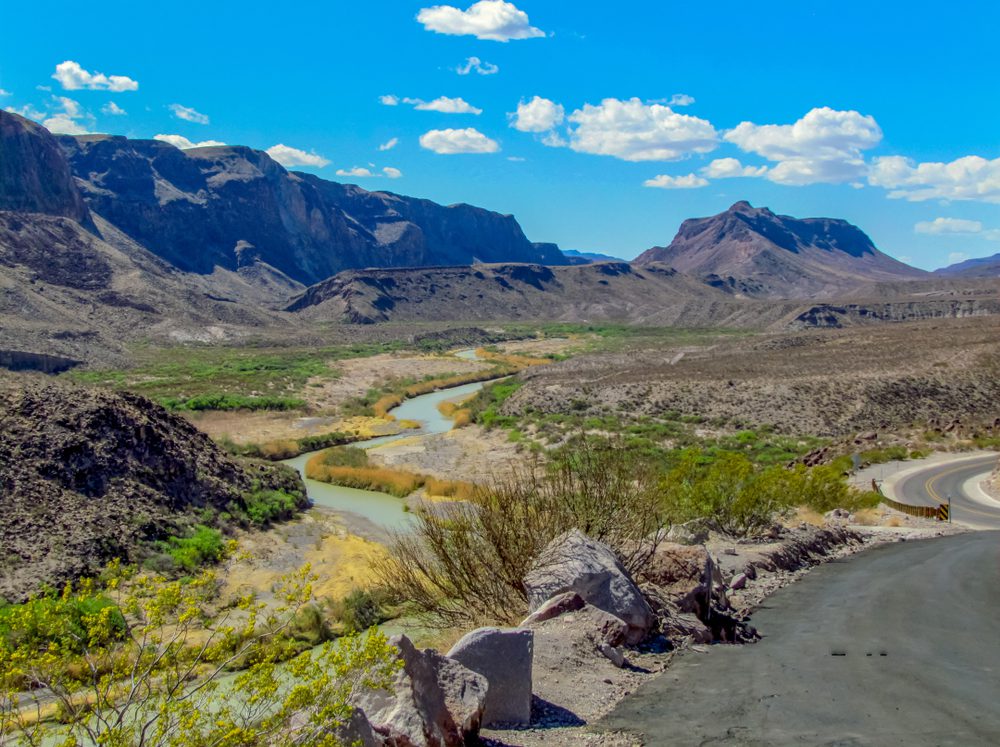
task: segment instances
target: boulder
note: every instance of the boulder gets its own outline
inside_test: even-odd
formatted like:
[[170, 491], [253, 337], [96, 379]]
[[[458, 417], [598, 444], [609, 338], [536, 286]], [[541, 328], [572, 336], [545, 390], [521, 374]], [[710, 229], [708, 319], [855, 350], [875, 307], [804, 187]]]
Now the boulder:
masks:
[[551, 598], [523, 621], [519, 627], [524, 627], [547, 620], [552, 619], [566, 613], [577, 611], [582, 609], [586, 603], [582, 597], [575, 592], [565, 592]]
[[732, 580], [729, 587], [733, 590], [741, 590], [745, 588], [748, 580], [748, 576], [744, 573], [740, 573], [735, 576]]
[[488, 685], [483, 721], [484, 726], [515, 725], [529, 725], [531, 719], [533, 647], [534, 633], [528, 629], [505, 629], [486, 627], [470, 632], [457, 642], [447, 656], [486, 678]]
[[617, 668], [624, 668], [627, 662], [624, 653], [620, 647], [614, 647], [606, 643], [601, 643], [598, 650]]
[[531, 612], [535, 611], [555, 595], [566, 592], [575, 592], [589, 604], [622, 620], [627, 626], [626, 643], [635, 644], [644, 639], [655, 623], [655, 615], [640, 591], [609, 547], [588, 537], [578, 530], [572, 530], [551, 541], [545, 548], [524, 580]]
[[353, 708], [350, 718], [333, 731], [341, 744], [364, 747], [380, 747], [385, 743], [375, 733], [364, 711], [359, 708]]
[[488, 686], [486, 678], [434, 650], [419, 651], [406, 636], [398, 635], [389, 640], [398, 650], [403, 666], [396, 676], [391, 692], [369, 690], [358, 697], [354, 705], [363, 709], [375, 732], [394, 747], [457, 747], [477, 738], [484, 711]]
[[700, 545], [707, 541], [709, 534], [707, 529], [701, 521], [695, 520], [684, 524], [672, 525], [666, 536], [666, 540], [673, 543], [685, 545]]

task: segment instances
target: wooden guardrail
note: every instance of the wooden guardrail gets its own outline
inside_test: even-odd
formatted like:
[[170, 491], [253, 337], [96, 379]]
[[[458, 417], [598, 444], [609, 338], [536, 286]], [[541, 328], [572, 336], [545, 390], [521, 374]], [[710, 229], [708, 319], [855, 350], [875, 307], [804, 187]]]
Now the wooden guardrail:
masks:
[[877, 481], [873, 478], [872, 483], [873, 491], [877, 492], [881, 497], [881, 501], [888, 506], [893, 509], [914, 517], [937, 519], [943, 521], [949, 520], [950, 509], [948, 504], [940, 504], [937, 506], [916, 506], [899, 502], [889, 498], [885, 495]]

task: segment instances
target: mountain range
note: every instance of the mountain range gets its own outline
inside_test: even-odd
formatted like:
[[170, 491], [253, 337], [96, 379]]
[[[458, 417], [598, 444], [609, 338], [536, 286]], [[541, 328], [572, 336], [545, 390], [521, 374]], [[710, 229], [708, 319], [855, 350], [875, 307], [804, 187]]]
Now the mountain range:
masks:
[[[0, 354], [28, 351], [89, 360], [98, 349], [112, 356], [134, 338], [207, 341], [300, 332], [319, 322], [449, 321], [522, 319], [613, 320], [653, 324], [736, 325], [856, 323], [869, 317], [855, 301], [843, 315], [810, 306], [815, 300], [835, 300], [877, 286], [903, 296], [928, 283], [946, 284], [934, 314], [983, 312], [974, 299], [996, 293], [988, 282], [969, 292], [963, 279], [991, 274], [989, 262], [955, 268], [947, 278], [912, 268], [881, 253], [862, 230], [841, 219], [786, 217], [741, 201], [717, 216], [686, 220], [669, 246], [650, 248], [631, 264], [595, 253], [561, 252], [556, 245], [529, 241], [514, 217], [465, 204], [443, 206], [427, 200], [364, 189], [285, 169], [263, 152], [240, 146], [217, 146], [180, 150], [168, 143], [106, 135], [58, 136], [16, 114], [0, 112]], [[918, 312], [881, 309], [875, 316], [892, 319]], [[950, 296], [972, 299], [973, 307], [939, 303]]]

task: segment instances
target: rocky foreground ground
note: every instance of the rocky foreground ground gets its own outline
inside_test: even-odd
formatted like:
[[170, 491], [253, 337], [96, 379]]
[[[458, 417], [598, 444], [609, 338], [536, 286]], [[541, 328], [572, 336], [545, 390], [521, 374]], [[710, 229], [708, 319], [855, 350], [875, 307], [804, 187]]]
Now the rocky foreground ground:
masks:
[[929, 524], [896, 528], [858, 527], [844, 511], [829, 515], [824, 525], [775, 526], [767, 539], [753, 542], [739, 541], [694, 527], [675, 527], [633, 577], [626, 571], [609, 548], [575, 530], [557, 538], [546, 548], [525, 580], [531, 614], [515, 629], [482, 628], [466, 635], [445, 655], [431, 649], [420, 651], [404, 635], [394, 638], [404, 665], [392, 693], [373, 695], [358, 703], [365, 715], [355, 714], [363, 731], [350, 732], [368, 745], [462, 745], [477, 739], [497, 747], [523, 745], [635, 744], [634, 736], [593, 732], [589, 727], [629, 694], [667, 668], [678, 650], [706, 651], [708, 645], [748, 645], [759, 639], [750, 615], [763, 599], [820, 563], [843, 557], [879, 544], [931, 537], [958, 530]]

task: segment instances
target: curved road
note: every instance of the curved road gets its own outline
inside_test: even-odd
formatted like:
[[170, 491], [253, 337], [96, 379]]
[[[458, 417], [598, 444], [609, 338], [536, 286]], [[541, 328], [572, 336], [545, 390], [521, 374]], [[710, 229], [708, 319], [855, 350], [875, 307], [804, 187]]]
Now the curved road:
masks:
[[914, 505], [936, 505], [948, 502], [948, 496], [952, 497], [952, 521], [979, 528], [1000, 529], [1000, 503], [989, 498], [978, 488], [978, 482], [997, 467], [998, 454], [976, 458], [956, 460], [912, 473], [900, 475], [899, 480], [887, 481], [883, 486], [884, 490], [897, 500]]
[[[756, 646], [712, 646], [707, 653], [684, 652], [665, 674], [642, 687], [595, 727], [635, 733], [645, 745], [800, 745], [875, 746], [1000, 745], [1000, 649], [994, 624], [1000, 613], [1000, 532], [987, 531], [884, 546], [816, 568], [798, 582], [775, 593], [754, 615], [753, 622], [764, 637]], [[942, 464], [899, 476], [894, 488], [897, 499], [934, 504], [953, 490], [955, 519], [981, 526], [1000, 526], [1000, 509], [962, 492], [972, 486], [971, 479], [994, 468], [997, 456]]]

